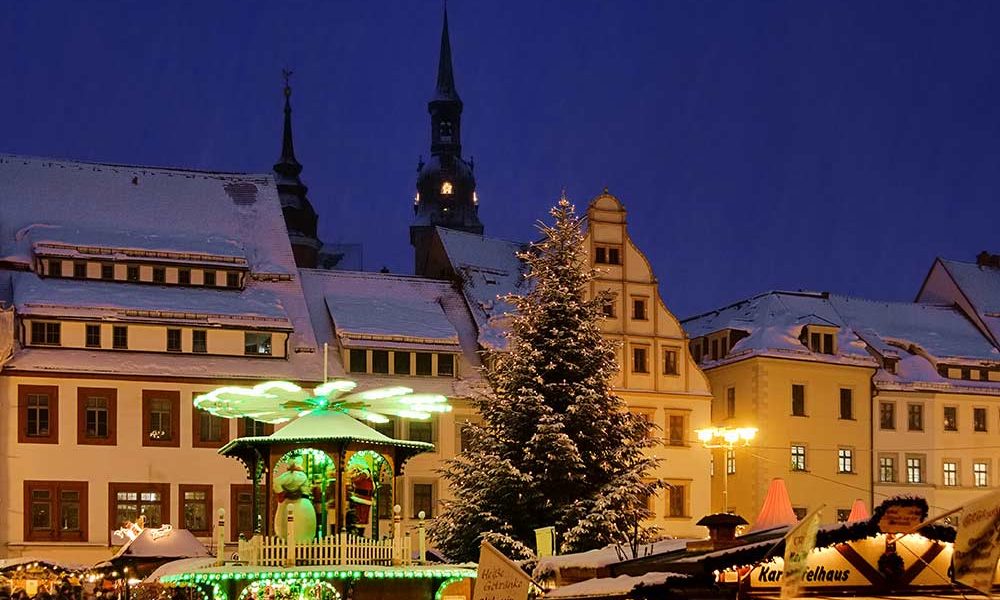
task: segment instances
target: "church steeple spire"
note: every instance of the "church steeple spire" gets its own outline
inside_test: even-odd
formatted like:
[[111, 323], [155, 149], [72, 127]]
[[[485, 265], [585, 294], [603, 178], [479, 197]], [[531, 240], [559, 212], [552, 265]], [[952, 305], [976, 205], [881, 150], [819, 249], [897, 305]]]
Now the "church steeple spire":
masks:
[[452, 100], [461, 103], [461, 101], [455, 86], [452, 62], [452, 57], [448, 24], [447, 11], [445, 7], [440, 47], [435, 100]]
[[472, 164], [461, 156], [461, 115], [464, 107], [455, 85], [447, 10], [444, 10], [435, 92], [428, 104], [428, 109], [431, 119], [431, 157], [425, 164], [422, 160], [418, 166], [417, 195], [414, 205], [415, 219], [410, 228], [411, 243], [415, 249], [415, 273], [428, 274], [428, 255], [433, 239], [435, 226], [479, 234], [483, 233], [483, 226], [478, 217], [478, 202]]
[[283, 214], [291, 243], [296, 265], [302, 268], [315, 268], [318, 263], [318, 257], [321, 243], [317, 236], [317, 228], [318, 216], [307, 197], [308, 189], [299, 177], [303, 168], [295, 156], [293, 143], [290, 99], [291, 95], [290, 77], [293, 72], [284, 68], [284, 115], [282, 149], [280, 158], [273, 168], [277, 176], [276, 183]]

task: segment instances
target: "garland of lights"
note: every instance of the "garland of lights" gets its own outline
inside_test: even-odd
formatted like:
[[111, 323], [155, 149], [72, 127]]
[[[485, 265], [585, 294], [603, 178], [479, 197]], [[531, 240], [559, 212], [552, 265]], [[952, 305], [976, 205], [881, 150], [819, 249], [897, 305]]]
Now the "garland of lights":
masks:
[[317, 411], [342, 412], [360, 420], [376, 423], [387, 423], [390, 415], [417, 420], [427, 420], [435, 413], [449, 412], [451, 408], [442, 394], [414, 393], [413, 389], [402, 386], [379, 388], [355, 392], [356, 381], [340, 378], [325, 382], [309, 392], [294, 383], [283, 381], [268, 381], [252, 387], [226, 386], [198, 396], [193, 401], [196, 408], [222, 418], [247, 418], [273, 424], [281, 424]]
[[228, 580], [293, 581], [344, 579], [356, 580], [363, 579], [405, 579], [434, 578], [473, 578], [477, 576], [473, 570], [432, 569], [396, 569], [363, 570], [342, 570], [334, 571], [326, 570], [278, 572], [274, 571], [248, 572], [191, 573], [167, 575], [159, 580], [164, 583], [211, 583]]

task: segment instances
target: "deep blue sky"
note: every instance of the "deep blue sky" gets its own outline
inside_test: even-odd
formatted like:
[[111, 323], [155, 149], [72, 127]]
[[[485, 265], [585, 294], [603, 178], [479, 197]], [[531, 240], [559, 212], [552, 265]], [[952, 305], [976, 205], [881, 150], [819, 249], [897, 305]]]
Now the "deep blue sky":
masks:
[[[489, 234], [524, 240], [564, 187], [581, 208], [606, 185], [627, 204], [632, 235], [652, 262], [670, 309], [683, 317], [771, 288], [827, 290], [876, 298], [911, 300], [935, 255], [970, 260], [980, 250], [1000, 251], [1000, 2], [940, 2], [737, 2], [452, 0], [449, 6], [457, 85], [465, 103], [463, 134], [465, 154], [475, 156], [482, 219]], [[117, 162], [242, 171], [268, 171], [280, 150], [281, 67], [293, 66], [296, 148], [325, 241], [364, 243], [366, 268], [411, 272], [413, 259], [408, 239], [417, 156], [429, 153], [427, 101], [433, 89], [441, 22], [440, 1], [329, 2], [40, 2], [5, 3], [0, 28], [0, 152]]]

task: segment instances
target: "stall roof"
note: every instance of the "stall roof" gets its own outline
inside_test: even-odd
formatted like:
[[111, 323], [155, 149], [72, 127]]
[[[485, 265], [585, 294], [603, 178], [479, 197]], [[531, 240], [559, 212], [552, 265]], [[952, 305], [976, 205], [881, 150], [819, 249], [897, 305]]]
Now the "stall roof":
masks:
[[111, 562], [124, 558], [194, 558], [211, 556], [203, 544], [189, 531], [185, 529], [156, 529], [146, 528], [136, 537], [121, 547], [118, 552], [107, 562]]

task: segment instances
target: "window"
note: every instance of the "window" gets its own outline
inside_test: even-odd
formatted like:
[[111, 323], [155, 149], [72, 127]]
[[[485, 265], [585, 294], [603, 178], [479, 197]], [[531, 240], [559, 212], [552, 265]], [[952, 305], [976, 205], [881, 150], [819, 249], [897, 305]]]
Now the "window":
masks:
[[395, 439], [395, 420], [391, 418], [385, 423], [369, 423], [369, 427], [390, 438]]
[[607, 249], [604, 247], [595, 247], [595, 262], [601, 264], [607, 264]]
[[989, 467], [987, 462], [975, 462], [973, 465], [973, 482], [975, 487], [988, 487], [989, 483], [988, 471]]
[[801, 384], [792, 384], [792, 396], [791, 411], [793, 416], [806, 416], [805, 401], [805, 386]]
[[73, 276], [76, 278], [87, 278], [87, 262], [77, 261], [73, 263]]
[[425, 518], [429, 518], [433, 517], [433, 508], [434, 504], [433, 495], [433, 484], [414, 483], [412, 488], [413, 496], [413, 505], [412, 518], [418, 518], [420, 512], [425, 512]]
[[879, 481], [883, 483], [894, 483], [897, 481], [896, 470], [896, 458], [892, 456], [879, 456]]
[[110, 263], [101, 263], [101, 280], [114, 280], [114, 265]]
[[58, 386], [18, 385], [18, 413], [19, 417], [18, 442], [23, 443], [58, 443]]
[[431, 421], [422, 421], [412, 420], [408, 422], [409, 440], [422, 442], [433, 443], [434, 439], [433, 432], [433, 425]]
[[647, 364], [647, 348], [633, 347], [632, 351], [633, 355], [632, 368], [633, 373], [648, 373]]
[[95, 348], [101, 348], [101, 327], [97, 324], [87, 324], [85, 330], [85, 341], [86, 347]]
[[851, 510], [849, 509], [837, 509], [837, 521], [841, 523], [846, 522], [850, 516]]
[[958, 431], [957, 416], [957, 407], [953, 406], [945, 406], [943, 409], [943, 426], [945, 431]]
[[793, 507], [793, 511], [796, 517], [796, 519], [801, 520], [805, 518], [808, 514], [808, 507]]
[[159, 527], [169, 520], [169, 484], [149, 483], [114, 483], [109, 483], [109, 523], [112, 530], [120, 527], [127, 522], [136, 522], [141, 515], [145, 518], [145, 524], [147, 528]]
[[166, 279], [166, 271], [164, 267], [160, 266], [154, 266], [152, 269], [152, 281], [155, 283], [165, 283]]
[[853, 401], [853, 390], [849, 388], [840, 388], [840, 419], [845, 420], [854, 420]]
[[216, 286], [216, 271], [206, 270], [203, 273], [203, 285], [212, 287]]
[[602, 312], [605, 317], [610, 318], [615, 318], [615, 305], [614, 300], [608, 299], [602, 305]]
[[411, 354], [407, 352], [394, 352], [393, 364], [395, 374], [410, 375], [411, 365]]
[[437, 376], [454, 376], [455, 368], [455, 356], [451, 354], [438, 354], [438, 361]]
[[191, 270], [187, 268], [179, 268], [177, 275], [178, 284], [183, 285], [191, 285]]
[[389, 373], [389, 364], [388, 351], [384, 350], [374, 350], [371, 352], [372, 364], [372, 373], [387, 374]]
[[192, 353], [207, 353], [207, 330], [192, 330]]
[[668, 444], [672, 446], [687, 446], [685, 432], [686, 432], [685, 421], [685, 417], [680, 415], [668, 415]]
[[923, 431], [924, 427], [923, 422], [923, 404], [908, 404], [908, 431]]
[[923, 483], [924, 479], [924, 460], [922, 456], [906, 456], [907, 479], [906, 482], [912, 484], [916, 484]]
[[632, 304], [633, 306], [633, 311], [632, 318], [636, 320], [647, 320], [646, 307], [647, 304], [645, 299], [637, 298], [633, 298]]
[[50, 259], [48, 261], [48, 266], [49, 270], [48, 275], [54, 277], [62, 277], [62, 260]]
[[244, 336], [245, 340], [245, 355], [268, 356], [272, 355], [272, 334], [268, 333], [245, 332]]
[[181, 345], [181, 329], [168, 328], [167, 331], [167, 340], [166, 349], [170, 352], [180, 352], [182, 348]]
[[973, 428], [975, 432], [987, 432], [987, 408], [975, 407], [973, 409]]
[[668, 489], [668, 517], [687, 517], [686, 490], [686, 485], [674, 483], [670, 483]]
[[669, 348], [663, 350], [663, 375], [679, 375], [678, 362], [678, 349], [674, 348]]
[[113, 326], [113, 348], [118, 349], [128, 349], [128, 331], [127, 326]]
[[366, 373], [368, 369], [368, 365], [367, 350], [359, 349], [351, 349], [349, 352], [350, 372], [355, 373]]
[[470, 448], [472, 437], [472, 425], [467, 422], [459, 425], [459, 451], [464, 452]]
[[116, 436], [116, 420], [117, 390], [113, 388], [100, 388], [78, 387], [77, 392], [77, 443], [83, 445], [115, 445], [117, 441]]
[[31, 321], [31, 343], [35, 345], [50, 345], [57, 346], [61, 344], [61, 324], [57, 322], [49, 322]]
[[719, 350], [718, 339], [712, 339], [711, 342], [711, 360], [719, 360]]
[[239, 273], [235, 272], [226, 272], [226, 287], [233, 288], [239, 288]]
[[[228, 420], [198, 409], [192, 405], [192, 419], [193, 427], [192, 446], [199, 448], [212, 448], [217, 449], [227, 442], [229, 437], [229, 424]], [[194, 397], [200, 395], [195, 392]]]
[[895, 430], [896, 427], [895, 422], [895, 403], [881, 402], [880, 405], [880, 428], [884, 430]]
[[421, 376], [428, 376], [432, 375], [432, 355], [429, 353], [416, 353], [416, 375]]
[[608, 248], [608, 263], [616, 265], [621, 264], [620, 255], [620, 250], [617, 248]]
[[230, 484], [230, 513], [231, 517], [230, 536], [231, 541], [237, 541], [241, 535], [247, 540], [252, 537], [256, 528], [256, 518], [254, 514], [254, 495], [253, 486], [248, 484]]
[[23, 482], [25, 510], [27, 517], [23, 519], [25, 541], [66, 541], [85, 542], [88, 537], [88, 483], [69, 481], [41, 481], [27, 480]]
[[731, 475], [736, 473], [736, 461], [735, 450], [731, 449], [726, 449], [726, 470], [727, 474]]
[[212, 485], [193, 485], [179, 484], [178, 489], [180, 504], [179, 521], [183, 524], [183, 528], [188, 529], [193, 535], [206, 537], [211, 535], [212, 527]]
[[595, 249], [595, 262], [599, 264], [612, 264], [616, 265], [621, 263], [620, 256], [620, 248], [613, 248], [602, 246], [597, 246]]
[[735, 418], [736, 408], [736, 392], [735, 387], [728, 387], [726, 390], [726, 419]]
[[274, 432], [274, 425], [258, 421], [245, 417], [241, 417], [237, 422], [237, 437], [257, 437], [268, 436]]
[[127, 265], [126, 272], [126, 277], [127, 281], [134, 282], [138, 282], [140, 279], [140, 269], [138, 265]]
[[807, 327], [800, 338], [809, 348], [812, 352], [832, 355], [836, 353], [835, 344], [835, 335], [832, 333], [826, 333], [814, 330], [812, 327]]
[[179, 391], [143, 390], [142, 397], [143, 419], [143, 446], [156, 446], [179, 447], [179, 410], [180, 406]]
[[791, 445], [791, 470], [796, 471], [806, 471], [806, 450], [804, 445]]
[[838, 451], [838, 473], [854, 473], [853, 449], [845, 448], [840, 448]]
[[971, 369], [966, 367], [964, 367], [960, 369], [960, 378], [963, 380], [970, 380], [971, 378]]
[[956, 462], [950, 461], [945, 461], [943, 464], [943, 475], [942, 484], [945, 486], [958, 486], [958, 467]]

